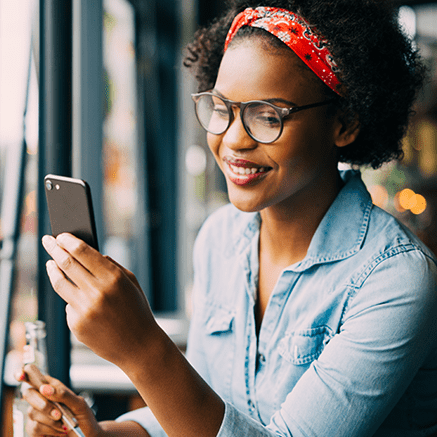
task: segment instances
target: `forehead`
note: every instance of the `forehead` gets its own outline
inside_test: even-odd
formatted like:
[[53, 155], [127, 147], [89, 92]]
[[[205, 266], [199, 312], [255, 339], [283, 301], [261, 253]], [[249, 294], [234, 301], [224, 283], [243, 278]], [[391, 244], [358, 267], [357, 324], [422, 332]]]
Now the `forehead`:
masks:
[[223, 57], [218, 73], [215, 88], [227, 97], [233, 100], [242, 101], [254, 99], [281, 98], [294, 102], [306, 102], [313, 97], [321, 97], [323, 83], [303, 62], [292, 50], [286, 47], [282, 49], [274, 48], [260, 38], [241, 39], [235, 44], [229, 46]]

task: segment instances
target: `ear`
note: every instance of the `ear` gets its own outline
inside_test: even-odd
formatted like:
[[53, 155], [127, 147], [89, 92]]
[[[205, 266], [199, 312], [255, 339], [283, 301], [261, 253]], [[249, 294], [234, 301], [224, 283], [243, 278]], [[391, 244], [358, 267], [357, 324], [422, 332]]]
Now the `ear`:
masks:
[[360, 123], [357, 114], [353, 117], [344, 116], [344, 114], [339, 114], [337, 117], [337, 125], [335, 135], [335, 145], [338, 147], [343, 147], [347, 146], [355, 141], [360, 131]]

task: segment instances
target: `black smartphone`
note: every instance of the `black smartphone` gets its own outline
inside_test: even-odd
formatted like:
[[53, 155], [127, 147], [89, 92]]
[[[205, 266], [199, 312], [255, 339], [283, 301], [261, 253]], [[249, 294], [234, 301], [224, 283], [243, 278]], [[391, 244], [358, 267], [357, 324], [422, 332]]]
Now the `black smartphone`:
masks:
[[90, 188], [86, 181], [79, 179], [49, 174], [44, 178], [45, 190], [52, 233], [54, 237], [64, 232], [70, 233], [86, 242], [89, 245], [98, 250], [98, 245], [94, 215]]

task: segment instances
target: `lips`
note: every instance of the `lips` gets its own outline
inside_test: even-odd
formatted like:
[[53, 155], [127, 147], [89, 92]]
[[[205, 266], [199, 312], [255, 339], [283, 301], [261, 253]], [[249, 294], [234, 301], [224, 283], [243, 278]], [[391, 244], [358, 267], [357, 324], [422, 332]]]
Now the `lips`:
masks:
[[226, 157], [223, 159], [226, 165], [225, 167], [225, 171], [230, 180], [234, 183], [238, 185], [245, 185], [258, 180], [262, 179], [271, 169], [271, 167], [264, 166], [254, 163], [250, 161], [238, 159], [230, 157]]

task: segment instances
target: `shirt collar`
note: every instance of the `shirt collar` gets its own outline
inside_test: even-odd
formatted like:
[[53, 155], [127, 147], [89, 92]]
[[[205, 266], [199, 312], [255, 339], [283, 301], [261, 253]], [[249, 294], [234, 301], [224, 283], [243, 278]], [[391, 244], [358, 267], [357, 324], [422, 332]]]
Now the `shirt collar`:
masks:
[[358, 171], [347, 170], [340, 173], [345, 184], [319, 225], [311, 241], [306, 257], [294, 267], [298, 270], [304, 270], [316, 264], [336, 261], [347, 258], [355, 254], [360, 250], [367, 232], [371, 210], [373, 206], [371, 198], [364, 184]]
[[[345, 184], [320, 223], [311, 241], [307, 254], [303, 260], [289, 267], [289, 270], [298, 271], [306, 270], [316, 264], [332, 262], [347, 258], [354, 255], [360, 250], [367, 232], [370, 215], [373, 204], [370, 196], [362, 180], [359, 171], [348, 170], [339, 172]], [[247, 213], [241, 215], [234, 230], [234, 240], [236, 244], [236, 252], [240, 254], [246, 250], [251, 240], [258, 234], [261, 221], [259, 213]]]

